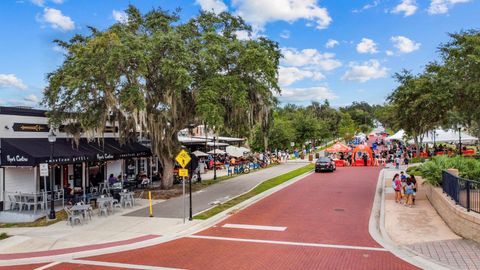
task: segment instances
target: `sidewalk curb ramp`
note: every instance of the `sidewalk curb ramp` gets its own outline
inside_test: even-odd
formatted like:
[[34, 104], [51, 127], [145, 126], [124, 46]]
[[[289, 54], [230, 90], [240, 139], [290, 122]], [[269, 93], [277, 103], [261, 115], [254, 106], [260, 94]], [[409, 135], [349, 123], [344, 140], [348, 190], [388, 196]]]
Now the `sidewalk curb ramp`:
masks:
[[[247, 207], [274, 193], [291, 185], [311, 174], [313, 174], [313, 170], [312, 170], [289, 180], [277, 186], [263, 192], [230, 208], [223, 211], [208, 219], [197, 222], [199, 220], [194, 220], [192, 226], [171, 235], [166, 235], [156, 238], [124, 245], [95, 250], [90, 250], [63, 254], [55, 255], [47, 255], [36, 257], [16, 259], [6, 260], [0, 260], [0, 266], [4, 266], [21, 265], [39, 263], [62, 262], [66, 262], [80, 258], [108, 254], [115, 253], [140, 248], [156, 245], [168, 242], [191, 235], [210, 227], [222, 221], [230, 216], [232, 211], [237, 211]], [[244, 193], [237, 195], [240, 196], [249, 192], [257, 186], [270, 179], [265, 179], [265, 181], [261, 182], [251, 189]]]
[[396, 244], [389, 236], [385, 227], [385, 198], [384, 185], [385, 187], [384, 172], [387, 169], [382, 169], [378, 178], [372, 210], [369, 221], [369, 232], [372, 238], [386, 249], [399, 258], [413, 265], [422, 269], [448, 270], [450, 268], [431, 261], [424, 258], [417, 253], [408, 248]]

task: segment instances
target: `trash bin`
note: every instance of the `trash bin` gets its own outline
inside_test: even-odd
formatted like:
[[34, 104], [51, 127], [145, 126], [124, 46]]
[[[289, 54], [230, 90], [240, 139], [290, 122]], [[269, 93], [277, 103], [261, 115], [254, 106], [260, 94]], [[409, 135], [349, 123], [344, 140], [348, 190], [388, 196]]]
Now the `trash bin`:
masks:
[[315, 153], [315, 159], [318, 159], [320, 157], [320, 153]]
[[310, 162], [313, 161], [313, 154], [309, 154], [308, 159]]

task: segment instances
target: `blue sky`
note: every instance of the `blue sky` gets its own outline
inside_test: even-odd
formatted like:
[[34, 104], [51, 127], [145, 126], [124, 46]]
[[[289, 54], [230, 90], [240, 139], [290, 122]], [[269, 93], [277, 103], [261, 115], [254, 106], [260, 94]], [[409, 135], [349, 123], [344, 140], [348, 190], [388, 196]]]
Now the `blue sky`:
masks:
[[53, 43], [54, 39], [68, 39], [76, 33], [87, 33], [87, 25], [104, 29], [122, 18], [122, 12], [130, 2], [145, 12], [156, 6], [169, 11], [181, 6], [182, 21], [198, 14], [199, 9], [212, 10], [216, 12], [227, 11], [240, 15], [253, 26], [255, 36], [266, 36], [278, 42], [285, 57], [281, 62], [279, 77], [283, 94], [278, 98], [284, 103], [308, 104], [312, 100], [329, 99], [333, 106], [344, 106], [354, 101], [366, 101], [373, 104], [381, 104], [396, 85], [391, 76], [403, 68], [419, 72], [430, 61], [438, 59], [437, 48], [440, 43], [449, 41], [446, 33], [480, 27], [479, 13], [480, 5], [479, 0], [373, 0], [357, 1], [335, 0], [326, 1], [300, 0], [150, 0], [1, 0], [0, 6], [0, 105], [18, 105], [38, 107], [42, 96], [42, 90], [46, 85], [45, 76], [62, 64], [63, 54]]

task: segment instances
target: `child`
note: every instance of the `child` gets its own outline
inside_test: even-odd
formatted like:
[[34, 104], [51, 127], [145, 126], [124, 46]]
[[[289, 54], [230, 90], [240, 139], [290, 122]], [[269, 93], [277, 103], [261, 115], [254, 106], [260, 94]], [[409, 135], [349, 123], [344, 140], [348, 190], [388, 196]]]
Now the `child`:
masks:
[[402, 196], [401, 193], [402, 184], [400, 178], [399, 179], [399, 174], [395, 174], [393, 179], [392, 182], [392, 188], [394, 189], [395, 193], [395, 202], [400, 204]]
[[405, 193], [407, 198], [407, 202], [406, 202], [405, 206], [412, 207], [413, 203], [414, 190], [414, 186], [413, 182], [412, 182], [410, 177], [408, 177], [406, 183], [405, 189]]

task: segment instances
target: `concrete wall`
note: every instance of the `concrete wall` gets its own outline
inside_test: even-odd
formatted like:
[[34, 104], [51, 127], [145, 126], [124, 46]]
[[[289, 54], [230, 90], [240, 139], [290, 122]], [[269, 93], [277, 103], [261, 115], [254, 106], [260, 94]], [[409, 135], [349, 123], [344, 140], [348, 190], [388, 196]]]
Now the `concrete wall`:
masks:
[[427, 197], [433, 206], [442, 218], [452, 230], [459, 235], [465, 238], [480, 242], [480, 214], [472, 212], [467, 212], [465, 208], [455, 204], [455, 202], [443, 193], [442, 189], [438, 187], [434, 187], [427, 183], [423, 185]]
[[28, 167], [6, 167], [5, 170], [5, 192], [36, 192], [37, 185], [34, 172], [34, 168]]

